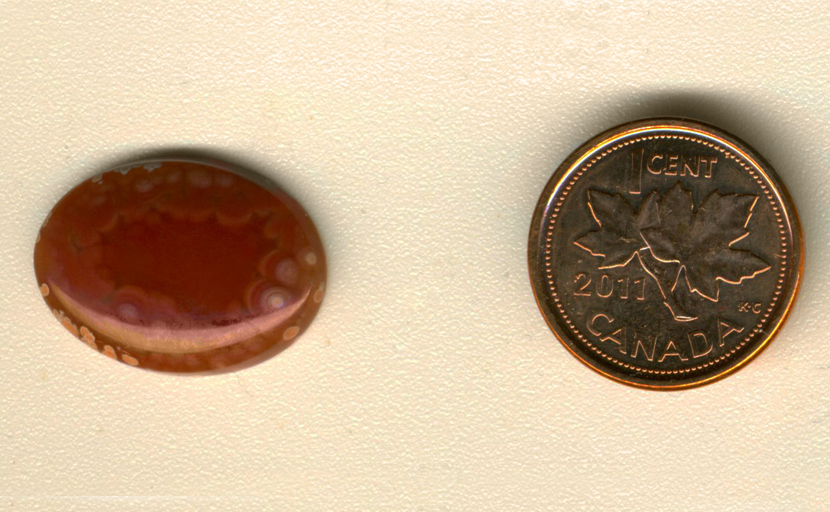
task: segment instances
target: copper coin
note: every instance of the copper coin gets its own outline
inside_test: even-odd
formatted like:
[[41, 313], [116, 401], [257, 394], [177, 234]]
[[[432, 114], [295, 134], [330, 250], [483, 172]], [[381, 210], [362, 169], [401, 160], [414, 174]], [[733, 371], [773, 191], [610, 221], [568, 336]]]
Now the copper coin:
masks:
[[588, 141], [561, 164], [544, 189], [535, 211], [529, 237], [529, 270], [535, 298], [548, 324], [567, 349], [588, 366], [610, 378], [641, 388], [674, 389], [699, 385], [718, 379], [747, 363], [767, 345], [782, 326], [796, 298], [803, 266], [803, 240], [794, 204], [773, 168], [754, 150], [735, 137], [704, 123], [666, 118], [639, 121], [616, 127]]

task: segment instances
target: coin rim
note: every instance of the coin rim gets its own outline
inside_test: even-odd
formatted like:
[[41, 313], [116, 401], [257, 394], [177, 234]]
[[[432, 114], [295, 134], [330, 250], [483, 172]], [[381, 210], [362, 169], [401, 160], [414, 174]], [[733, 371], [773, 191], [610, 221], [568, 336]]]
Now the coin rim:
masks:
[[[749, 145], [730, 133], [704, 122], [687, 118], [658, 117], [638, 120], [622, 124], [607, 130], [592, 138], [570, 154], [556, 170], [546, 184], [534, 210], [528, 241], [528, 271], [535, 300], [548, 326], [566, 349], [585, 365], [604, 376], [621, 383], [644, 389], [671, 391], [696, 387], [712, 383], [733, 373], [748, 364], [770, 344], [786, 321], [793, 307], [801, 285], [804, 263], [804, 241], [799, 217], [793, 201], [785, 185], [768, 161]], [[552, 307], [545, 305], [549, 299], [542, 268], [544, 248], [543, 235], [548, 208], [560, 194], [562, 189], [557, 187], [570, 179], [571, 171], [592, 154], [613, 142], [639, 132], [661, 128], [686, 131], [718, 140], [738, 153], [765, 176], [767, 180], [778, 192], [787, 221], [788, 234], [792, 248], [785, 283], [786, 292], [780, 303], [777, 314], [767, 322], [771, 329], [766, 331], [766, 337], [745, 354], [735, 359], [719, 371], [711, 374], [705, 373], [696, 378], [660, 382], [650, 381], [646, 378], [627, 376], [622, 372], [617, 373], [609, 367], [600, 366], [591, 359], [582, 355], [584, 348], [573, 342], [565, 329], [559, 325]]]

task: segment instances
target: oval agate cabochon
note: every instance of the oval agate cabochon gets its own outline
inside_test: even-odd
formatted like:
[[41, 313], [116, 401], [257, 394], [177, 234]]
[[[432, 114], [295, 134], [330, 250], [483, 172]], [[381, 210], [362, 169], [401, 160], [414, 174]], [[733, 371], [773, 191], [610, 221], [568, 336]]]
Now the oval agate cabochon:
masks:
[[256, 184], [234, 172], [226, 163], [160, 159], [127, 166], [98, 175], [76, 186], [56, 204], [41, 228], [34, 254], [35, 271], [42, 296], [58, 321], [90, 347], [128, 365], [161, 371], [192, 372], [214, 370], [262, 360], [284, 348], [310, 324], [322, 301], [326, 274], [324, 252], [315, 227], [300, 205], [274, 186]]

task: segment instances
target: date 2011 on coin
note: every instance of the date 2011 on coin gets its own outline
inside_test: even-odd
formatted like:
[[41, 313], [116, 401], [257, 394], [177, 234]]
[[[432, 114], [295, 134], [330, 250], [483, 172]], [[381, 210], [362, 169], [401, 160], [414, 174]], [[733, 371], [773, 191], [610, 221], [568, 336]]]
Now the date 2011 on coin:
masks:
[[531, 282], [539, 306], [552, 331], [577, 358], [604, 375], [634, 386], [661, 389], [676, 389], [708, 383], [742, 366], [763, 349], [778, 331], [795, 301], [803, 263], [803, 242], [794, 204], [771, 166], [745, 143], [711, 126], [697, 122], [667, 118], [632, 122], [599, 135], [574, 152], [551, 177], [539, 201], [531, 225], [528, 250]]

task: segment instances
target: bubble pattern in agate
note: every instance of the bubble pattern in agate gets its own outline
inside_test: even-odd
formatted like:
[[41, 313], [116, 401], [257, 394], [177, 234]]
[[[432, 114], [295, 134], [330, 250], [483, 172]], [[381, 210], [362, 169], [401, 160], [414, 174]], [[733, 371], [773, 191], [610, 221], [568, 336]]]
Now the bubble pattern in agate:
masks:
[[325, 290], [326, 260], [316, 228], [302, 207], [277, 187], [260, 185], [238, 174], [226, 163], [163, 159], [126, 166], [96, 176], [75, 187], [57, 203], [42, 226], [35, 248], [35, 271], [40, 292], [55, 317], [72, 334], [97, 351], [126, 364], [159, 371], [197, 372], [239, 367], [264, 359], [284, 348], [309, 326], [321, 304]]

